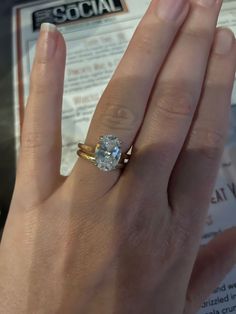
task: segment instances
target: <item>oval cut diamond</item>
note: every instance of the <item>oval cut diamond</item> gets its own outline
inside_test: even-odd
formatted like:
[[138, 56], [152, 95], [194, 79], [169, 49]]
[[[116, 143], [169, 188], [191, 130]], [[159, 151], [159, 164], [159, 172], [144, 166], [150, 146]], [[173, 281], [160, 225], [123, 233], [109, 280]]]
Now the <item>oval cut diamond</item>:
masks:
[[106, 171], [110, 171], [116, 169], [117, 165], [118, 165], [121, 158], [122, 153], [121, 148], [121, 143], [118, 138], [112, 135], [101, 136], [99, 142], [96, 147], [95, 152], [95, 158], [97, 167], [101, 170]]

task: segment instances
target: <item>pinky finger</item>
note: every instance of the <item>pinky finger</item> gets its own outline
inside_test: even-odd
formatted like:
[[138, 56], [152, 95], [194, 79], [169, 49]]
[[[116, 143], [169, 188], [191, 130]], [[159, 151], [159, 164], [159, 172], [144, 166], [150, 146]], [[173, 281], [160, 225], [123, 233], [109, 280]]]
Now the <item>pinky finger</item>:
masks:
[[233, 228], [226, 231], [218, 236], [207, 245], [201, 248], [197, 257], [193, 271], [188, 289], [187, 296], [186, 306], [184, 314], [195, 314], [199, 309], [203, 303], [213, 291], [222, 281], [226, 275], [230, 272], [236, 263], [236, 228]]

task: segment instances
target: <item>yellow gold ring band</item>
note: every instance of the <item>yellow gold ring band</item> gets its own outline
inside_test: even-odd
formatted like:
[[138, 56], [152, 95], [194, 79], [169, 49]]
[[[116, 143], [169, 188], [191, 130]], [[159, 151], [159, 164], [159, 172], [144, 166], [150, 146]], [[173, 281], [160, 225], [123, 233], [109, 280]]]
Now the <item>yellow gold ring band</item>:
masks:
[[[81, 150], [78, 150], [77, 153], [78, 156], [85, 160], [90, 162], [95, 165], [97, 165], [95, 157], [96, 156], [90, 155], [86, 153]], [[116, 169], [123, 169], [125, 167], [126, 163], [125, 162], [121, 163], [123, 162], [119, 162], [119, 163], [116, 167]]]
[[[89, 155], [94, 156], [95, 152], [95, 148], [91, 146], [89, 146], [85, 144], [80, 143], [78, 144], [79, 150], [78, 152], [81, 151]], [[131, 156], [132, 155], [126, 154], [122, 154], [122, 155], [121, 159], [125, 160], [129, 160]]]
[[123, 154], [121, 148], [121, 142], [116, 136], [110, 135], [100, 136], [99, 141], [95, 147], [80, 143], [78, 145], [79, 149], [76, 154], [83, 159], [88, 161], [95, 165], [101, 170], [106, 171], [110, 171], [123, 168], [129, 161], [131, 155], [127, 154]]

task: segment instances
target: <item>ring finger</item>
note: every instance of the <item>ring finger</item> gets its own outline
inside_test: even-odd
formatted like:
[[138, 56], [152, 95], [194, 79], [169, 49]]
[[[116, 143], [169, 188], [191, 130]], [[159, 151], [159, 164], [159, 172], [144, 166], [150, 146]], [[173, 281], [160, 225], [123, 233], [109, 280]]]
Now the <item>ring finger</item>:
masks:
[[[124, 152], [128, 150], [132, 144], [143, 120], [144, 115], [149, 96], [157, 75], [166, 57], [172, 43], [187, 14], [189, 7], [188, 0], [153, 0], [144, 17], [137, 29], [128, 49], [113, 76], [99, 103], [91, 124], [86, 141], [87, 145], [95, 146], [98, 141], [100, 135], [112, 134], [118, 137], [123, 143], [122, 148]], [[96, 193], [100, 194], [106, 192], [116, 181], [119, 175], [119, 171], [115, 171], [107, 176], [91, 164], [81, 159], [79, 159], [71, 175], [68, 180], [73, 183], [86, 178], [87, 185], [96, 184]], [[98, 186], [97, 181], [104, 183]]]

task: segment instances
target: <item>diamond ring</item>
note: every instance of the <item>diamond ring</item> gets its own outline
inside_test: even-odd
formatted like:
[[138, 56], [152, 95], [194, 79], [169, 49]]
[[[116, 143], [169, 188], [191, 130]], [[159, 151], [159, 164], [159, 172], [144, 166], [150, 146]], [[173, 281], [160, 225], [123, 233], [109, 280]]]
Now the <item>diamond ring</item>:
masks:
[[79, 149], [77, 155], [82, 158], [89, 161], [95, 165], [101, 170], [106, 172], [114, 170], [123, 168], [128, 162], [131, 156], [127, 154], [122, 154], [121, 146], [121, 142], [116, 136], [111, 135], [100, 136], [99, 141], [95, 147], [90, 146], [80, 143], [78, 144]]

